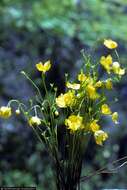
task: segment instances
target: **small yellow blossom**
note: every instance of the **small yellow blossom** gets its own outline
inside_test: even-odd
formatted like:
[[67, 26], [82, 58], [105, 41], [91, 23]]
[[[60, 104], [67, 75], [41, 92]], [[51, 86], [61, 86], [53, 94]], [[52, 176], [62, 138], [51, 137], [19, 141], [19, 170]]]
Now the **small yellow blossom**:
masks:
[[28, 122], [30, 126], [37, 126], [41, 124], [41, 119], [40, 118], [36, 116], [32, 116], [29, 120]]
[[99, 98], [99, 96], [97, 92], [96, 91], [95, 87], [94, 86], [89, 84], [86, 88], [86, 92], [88, 93], [90, 99], [95, 99]]
[[95, 140], [98, 145], [102, 145], [102, 142], [106, 140], [108, 138], [108, 134], [105, 132], [101, 130], [99, 130], [94, 133]]
[[72, 115], [68, 117], [69, 118], [65, 120], [65, 125], [68, 126], [68, 130], [69, 129], [73, 132], [74, 132], [82, 128], [82, 124], [83, 118], [81, 116], [77, 115]]
[[104, 40], [104, 44], [107, 48], [112, 49], [113, 49], [117, 48], [118, 44], [114, 41], [110, 39], [105, 40], [107, 39]]
[[107, 104], [103, 104], [101, 107], [101, 110], [102, 114], [109, 115], [112, 113], [108, 105]]
[[113, 62], [112, 69], [114, 73], [120, 75], [124, 75], [125, 73], [125, 69], [121, 69], [120, 66], [121, 65], [117, 62]]
[[90, 125], [90, 130], [94, 132], [98, 131], [100, 128], [101, 127], [97, 124], [97, 120], [95, 120], [91, 122]]
[[41, 62], [40, 62], [37, 64], [36, 65], [37, 70], [43, 72], [44, 73], [48, 71], [51, 67], [51, 65], [50, 61], [46, 61], [44, 64]]
[[69, 107], [74, 105], [75, 99], [75, 95], [73, 91], [68, 91], [67, 93], [63, 94], [62, 94], [56, 98], [56, 105], [57, 103], [58, 107], [63, 108], [68, 107], [69, 105]]
[[105, 85], [106, 89], [111, 90], [113, 87], [112, 80], [110, 78], [105, 81]]
[[99, 80], [100, 81], [96, 82], [95, 87], [98, 88], [102, 87], [103, 86], [103, 82]]
[[82, 72], [78, 75], [78, 79], [80, 82], [84, 82], [87, 78], [86, 75]]
[[112, 115], [112, 121], [116, 124], [118, 124], [118, 113], [116, 112], [115, 111]]
[[108, 57], [102, 56], [100, 60], [100, 64], [105, 68], [108, 73], [109, 75], [111, 71], [112, 66], [111, 68], [112, 64], [112, 59], [111, 55], [106, 56]]
[[11, 107], [6, 106], [2, 106], [0, 109], [0, 117], [5, 119], [9, 118], [12, 114], [12, 112]]
[[67, 88], [70, 88], [76, 90], [80, 89], [80, 84], [67, 82], [66, 84]]

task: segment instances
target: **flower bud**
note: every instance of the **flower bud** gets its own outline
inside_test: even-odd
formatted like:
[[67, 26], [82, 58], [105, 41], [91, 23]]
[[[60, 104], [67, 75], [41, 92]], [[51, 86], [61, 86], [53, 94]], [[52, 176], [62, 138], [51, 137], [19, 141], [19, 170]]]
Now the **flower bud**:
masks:
[[15, 112], [17, 116], [18, 115], [21, 113], [19, 109], [15, 109], [17, 110]]
[[58, 116], [59, 114], [59, 112], [57, 110], [54, 112], [55, 116]]

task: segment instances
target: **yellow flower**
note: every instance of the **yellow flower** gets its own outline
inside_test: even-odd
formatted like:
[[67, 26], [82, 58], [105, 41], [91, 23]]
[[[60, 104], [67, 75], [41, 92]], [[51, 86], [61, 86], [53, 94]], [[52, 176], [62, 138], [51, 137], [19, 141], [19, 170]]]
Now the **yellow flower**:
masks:
[[65, 120], [65, 125], [68, 126], [68, 130], [69, 129], [73, 132], [74, 132], [82, 128], [82, 124], [83, 118], [80, 116], [76, 115], [72, 115], [68, 117], [69, 118]]
[[0, 117], [5, 119], [9, 118], [12, 114], [12, 112], [11, 107], [6, 106], [2, 106], [0, 109]]
[[114, 73], [120, 75], [124, 75], [125, 73], [125, 69], [121, 69], [120, 66], [121, 65], [117, 62], [113, 62], [112, 69]]
[[97, 124], [97, 120], [93, 120], [90, 124], [90, 128], [92, 132], [95, 132], [99, 130], [100, 128], [101, 127]]
[[84, 82], [87, 78], [83, 72], [81, 70], [81, 72], [78, 76], [78, 80], [81, 82]]
[[105, 87], [109, 90], [111, 90], [113, 87], [111, 79], [110, 78], [106, 80], [105, 83]]
[[112, 115], [112, 121], [116, 124], [118, 124], [118, 113], [116, 112], [115, 111]]
[[106, 140], [108, 138], [108, 134], [105, 132], [101, 130], [99, 130], [94, 133], [95, 140], [98, 145], [102, 145], [102, 142]]
[[64, 108], [66, 107], [66, 103], [64, 98], [64, 94], [59, 95], [56, 99], [56, 104], [59, 106], [57, 107]]
[[102, 114], [109, 115], [112, 113], [108, 105], [107, 104], [103, 104], [101, 107], [101, 110]]
[[28, 122], [30, 126], [37, 126], [41, 124], [41, 119], [39, 117], [35, 116], [34, 116], [30, 118]]
[[80, 89], [80, 84], [67, 82], [66, 86], [69, 88], [76, 90]]
[[112, 62], [112, 58], [111, 55], [106, 56], [108, 57], [102, 56], [100, 60], [100, 64], [105, 68], [108, 73], [109, 74], [110, 74]]
[[36, 65], [37, 70], [43, 72], [44, 73], [48, 71], [51, 67], [51, 65], [50, 61], [45, 62], [44, 64], [41, 62], [40, 62], [37, 64]]
[[99, 80], [100, 81], [96, 82], [95, 87], [98, 88], [102, 87], [103, 86], [103, 82]]
[[104, 44], [107, 48], [112, 49], [113, 49], [117, 48], [118, 44], [114, 41], [110, 39], [106, 39], [108, 40], [104, 40]]
[[63, 108], [68, 107], [69, 105], [69, 107], [74, 105], [75, 99], [75, 97], [74, 92], [70, 91], [66, 92], [68, 93], [62, 94], [59, 96], [58, 97], [57, 99], [56, 97], [56, 104], [59, 106], [57, 107]]
[[86, 88], [86, 92], [87, 92], [90, 99], [95, 99], [99, 98], [99, 96], [97, 92], [96, 91], [95, 87], [93, 85], [89, 84]]

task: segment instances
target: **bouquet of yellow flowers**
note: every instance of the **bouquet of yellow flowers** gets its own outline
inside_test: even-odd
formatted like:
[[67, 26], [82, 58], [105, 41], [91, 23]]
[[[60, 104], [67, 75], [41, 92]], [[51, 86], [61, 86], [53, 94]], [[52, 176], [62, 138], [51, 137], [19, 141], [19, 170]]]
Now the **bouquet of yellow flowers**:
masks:
[[[58, 94], [58, 90], [52, 83], [50, 91], [48, 91], [45, 81], [46, 77], [46, 73], [51, 67], [51, 63], [52, 62], [48, 61], [44, 63], [40, 62], [41, 63], [36, 64], [36, 69], [42, 73], [42, 78], [43, 86], [45, 90], [45, 96], [43, 97], [39, 89], [34, 82], [29, 77], [23, 70], [22, 73], [33, 85], [37, 91], [37, 95], [34, 100], [29, 107], [25, 105], [18, 100], [10, 100], [7, 106], [2, 106], [0, 109], [0, 117], [5, 118], [9, 118], [12, 114], [12, 102], [18, 103], [15, 111], [18, 115], [22, 113], [26, 118], [30, 127], [32, 128], [40, 141], [46, 145], [48, 151], [51, 156], [53, 162], [56, 180], [56, 185], [58, 190], [75, 190], [80, 189], [80, 182], [83, 158], [85, 149], [91, 137], [95, 139], [96, 144], [101, 145], [106, 141], [109, 136], [107, 132], [103, 130], [99, 123], [103, 115], [109, 116], [115, 124], [118, 124], [118, 113], [112, 111], [107, 102], [107, 98], [105, 94], [106, 90], [113, 90], [113, 82], [120, 80], [121, 76], [125, 74], [125, 69], [121, 67], [119, 61], [119, 57], [116, 49], [118, 45], [116, 42], [110, 39], [106, 39], [108, 40], [104, 40], [104, 44], [108, 49], [112, 49], [112, 54], [115, 53], [117, 60], [114, 61], [112, 55], [102, 56], [98, 62], [99, 63], [93, 63], [90, 56], [82, 52], [83, 56], [83, 63], [80, 70], [77, 75], [73, 82], [68, 80], [68, 75], [66, 75], [66, 90], [64, 93]], [[105, 80], [99, 80], [99, 70], [100, 66], [105, 71], [107, 76]]]

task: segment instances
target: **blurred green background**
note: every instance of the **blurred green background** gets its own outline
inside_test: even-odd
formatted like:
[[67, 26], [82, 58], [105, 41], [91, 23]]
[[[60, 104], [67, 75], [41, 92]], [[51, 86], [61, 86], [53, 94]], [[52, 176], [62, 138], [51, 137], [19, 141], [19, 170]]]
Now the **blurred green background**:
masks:
[[[111, 38], [117, 41], [119, 45], [118, 51], [120, 55], [121, 62], [126, 68], [127, 52], [127, 0], [49, 0], [1, 0], [0, 3], [0, 105], [6, 105], [9, 99], [15, 98], [20, 99], [27, 103], [30, 96], [34, 97], [35, 93], [32, 87], [19, 72], [24, 69], [34, 80], [41, 88], [41, 82], [39, 78], [39, 74], [35, 68], [35, 64], [40, 60], [44, 60], [51, 59], [53, 66], [47, 77], [49, 82], [53, 81], [59, 88], [60, 93], [64, 88], [64, 73], [69, 72], [72, 78], [79, 69], [82, 61], [80, 50], [84, 49], [89, 52], [94, 50], [96, 56], [94, 58], [99, 59], [100, 55], [109, 53], [101, 44], [103, 38]], [[37, 140], [32, 130], [28, 126], [23, 117], [14, 116], [8, 121], [0, 120], [0, 186], [35, 186], [40, 190], [55, 190], [54, 180], [51, 168], [51, 161], [45, 148]], [[84, 158], [84, 169], [81, 175], [86, 175], [90, 172], [94, 171], [102, 166], [122, 157], [127, 155], [127, 128], [126, 124], [127, 112], [127, 78], [125, 75], [119, 85], [114, 85], [114, 91], [109, 93], [109, 99], [114, 97], [115, 94], [118, 98], [118, 102], [111, 105], [113, 111], [118, 111], [120, 116], [120, 125], [116, 127], [106, 118], [103, 119], [103, 126], [109, 126], [110, 137], [104, 147], [96, 146], [93, 141], [90, 142]], [[105, 174], [96, 176], [87, 181], [82, 184], [82, 190], [97, 190], [105, 188], [127, 188], [127, 180], [126, 176], [127, 170], [126, 166], [118, 170], [117, 174]]]

